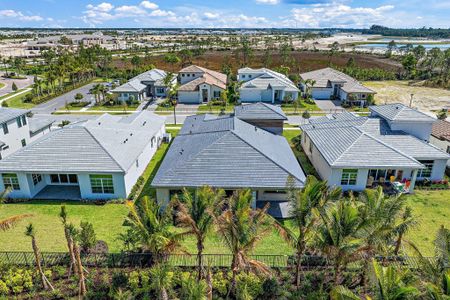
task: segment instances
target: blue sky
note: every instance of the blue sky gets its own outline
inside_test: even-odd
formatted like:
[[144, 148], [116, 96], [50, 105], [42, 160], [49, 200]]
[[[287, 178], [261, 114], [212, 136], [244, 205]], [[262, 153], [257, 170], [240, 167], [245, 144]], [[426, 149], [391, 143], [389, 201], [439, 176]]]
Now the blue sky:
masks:
[[433, 27], [450, 28], [450, 1], [436, 0], [374, 0], [370, 1], [354, 0], [143, 0], [105, 0], [101, 1], [87, 0], [0, 0], [0, 27], [164, 27], [275, 27], [308, 28], [341, 27], [366, 28], [373, 24], [378, 24], [393, 27]]

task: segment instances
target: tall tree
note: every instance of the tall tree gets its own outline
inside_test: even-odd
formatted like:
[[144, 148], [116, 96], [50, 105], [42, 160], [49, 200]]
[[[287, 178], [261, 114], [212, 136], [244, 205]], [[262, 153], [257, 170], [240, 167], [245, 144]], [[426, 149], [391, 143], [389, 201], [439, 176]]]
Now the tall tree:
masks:
[[261, 272], [267, 274], [270, 272], [269, 268], [261, 262], [251, 259], [250, 254], [260, 240], [272, 230], [273, 219], [267, 215], [268, 205], [262, 209], [253, 210], [251, 206], [253, 198], [251, 190], [238, 190], [229, 199], [228, 204], [228, 208], [219, 216], [215, 218], [218, 234], [232, 255], [232, 262], [231, 266], [232, 274], [231, 284], [228, 293], [228, 297], [232, 292], [236, 294], [236, 277], [239, 272], [243, 270], [254, 272]]
[[62, 204], [59, 216], [63, 225], [64, 231], [65, 236], [69, 253], [70, 262], [69, 271], [69, 278], [72, 270], [74, 271], [74, 273], [78, 273], [76, 259], [74, 251], [74, 245], [73, 236], [71, 235], [69, 223], [68, 225], [67, 220], [67, 216], [68, 218], [66, 207]]
[[208, 186], [204, 186], [196, 190], [194, 194], [185, 189], [180, 200], [175, 199], [175, 204], [177, 208], [177, 221], [180, 227], [188, 229], [186, 233], [194, 236], [197, 241], [197, 255], [198, 281], [203, 277], [203, 256], [204, 244], [207, 234], [212, 230], [214, 221], [214, 215], [218, 214], [225, 195], [224, 190], [220, 189], [216, 190]]
[[291, 208], [289, 212], [289, 216], [292, 220], [293, 230], [286, 226], [276, 222], [277, 227], [286, 241], [296, 249], [296, 259], [295, 264], [296, 270], [295, 276], [297, 288], [300, 284], [300, 276], [303, 256], [305, 252], [308, 243], [313, 235], [314, 228], [319, 218], [314, 212], [316, 210], [322, 211], [329, 200], [335, 201], [341, 196], [341, 189], [337, 188], [329, 189], [326, 181], [319, 181], [313, 176], [308, 176], [305, 185], [303, 189], [296, 188], [292, 177], [288, 178], [287, 186], [288, 190], [288, 199]]

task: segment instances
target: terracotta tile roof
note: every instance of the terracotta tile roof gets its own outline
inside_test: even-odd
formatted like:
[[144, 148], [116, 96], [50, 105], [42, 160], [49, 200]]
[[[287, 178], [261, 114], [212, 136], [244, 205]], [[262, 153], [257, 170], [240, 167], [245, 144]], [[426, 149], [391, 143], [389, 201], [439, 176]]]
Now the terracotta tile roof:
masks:
[[210, 85], [214, 85], [222, 89], [226, 89], [227, 79], [227, 75], [211, 70], [202, 67], [191, 65], [179, 71], [179, 73], [187, 73], [191, 72], [196, 73], [203, 73], [203, 76], [182, 85], [179, 89], [181, 91], [194, 91], [198, 90], [198, 86], [201, 84], [206, 83]]
[[435, 122], [432, 128], [432, 135], [437, 138], [443, 140], [450, 141], [450, 122], [448, 122], [444, 120], [440, 120], [436, 122]]

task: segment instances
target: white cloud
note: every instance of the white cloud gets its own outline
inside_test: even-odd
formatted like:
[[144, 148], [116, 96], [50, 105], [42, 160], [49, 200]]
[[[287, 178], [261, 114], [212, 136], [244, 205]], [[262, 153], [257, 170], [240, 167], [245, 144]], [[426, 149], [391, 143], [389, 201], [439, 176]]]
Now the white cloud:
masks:
[[134, 6], [124, 5], [123, 6], [117, 7], [115, 10], [115, 12], [121, 14], [125, 14], [125, 16], [133, 16], [146, 15], [147, 13], [148, 12], [138, 6]]
[[217, 19], [220, 15], [217, 13], [205, 12], [204, 15], [205, 18], [207, 19], [214, 20], [212, 19]]
[[394, 9], [394, 5], [385, 5], [374, 8], [368, 7], [353, 7], [337, 2], [331, 3], [307, 5], [297, 8], [291, 9], [291, 16], [284, 18], [283, 24], [286, 26], [302, 28], [338, 27], [343, 28], [356, 28], [367, 27], [373, 24], [385, 24], [389, 18], [388, 13]]
[[166, 11], [157, 9], [157, 10], [152, 11], [149, 15], [151, 16], [158, 17], [175, 16], [175, 15], [176, 14], [171, 11]]
[[101, 12], [107, 12], [111, 11], [114, 7], [115, 6], [110, 3], [104, 2], [103, 3], [96, 5], [94, 5], [90, 4], [86, 6], [87, 9], [92, 10], [98, 11]]
[[280, 0], [256, 0], [256, 3], [261, 4], [271, 5], [275, 5], [280, 3]]
[[141, 6], [147, 9], [154, 10], [158, 9], [159, 6], [155, 3], [148, 1], [143, 1], [140, 3], [140, 7]]
[[1, 17], [8, 18], [12, 18], [19, 19], [17, 20], [28, 22], [26, 21], [33, 22], [38, 21], [42, 21], [43, 19], [41, 16], [37, 15], [26, 15], [19, 11], [11, 10], [12, 9], [9, 9], [5, 10], [0, 10], [0, 19]]

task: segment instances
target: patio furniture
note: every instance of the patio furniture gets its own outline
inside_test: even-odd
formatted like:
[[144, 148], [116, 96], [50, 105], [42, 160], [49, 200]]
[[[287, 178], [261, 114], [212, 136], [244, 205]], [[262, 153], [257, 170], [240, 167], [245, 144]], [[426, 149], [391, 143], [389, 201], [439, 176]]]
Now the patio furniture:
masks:
[[374, 178], [373, 176], [369, 176], [367, 182], [367, 187], [372, 187], [374, 183]]
[[385, 182], [385, 178], [384, 177], [380, 177], [379, 180], [380, 184], [384, 184]]

